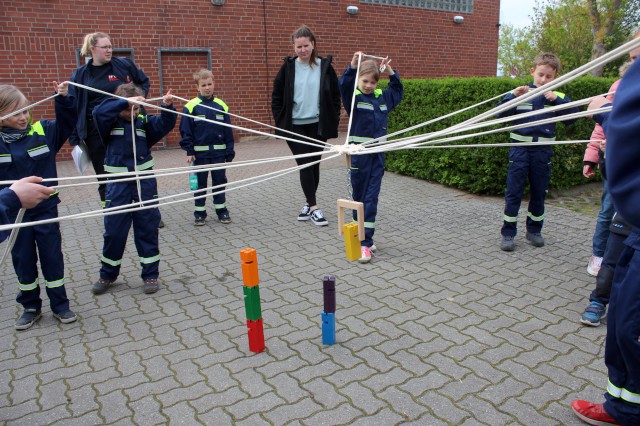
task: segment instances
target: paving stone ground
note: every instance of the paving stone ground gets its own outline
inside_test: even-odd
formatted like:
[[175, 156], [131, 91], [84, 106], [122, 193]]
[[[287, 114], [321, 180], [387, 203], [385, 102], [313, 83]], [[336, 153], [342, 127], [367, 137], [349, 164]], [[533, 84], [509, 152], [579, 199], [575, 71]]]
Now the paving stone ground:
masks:
[[[67, 292], [80, 321], [62, 326], [52, 316], [45, 297], [44, 317], [31, 329], [19, 333], [12, 327], [21, 310], [15, 301], [17, 286], [11, 263], [0, 266], [0, 423], [12, 425], [52, 424], [61, 425], [115, 424], [360, 425], [579, 425], [568, 405], [576, 397], [600, 401], [607, 381], [603, 359], [605, 327], [585, 328], [578, 321], [595, 280], [585, 273], [595, 221], [593, 213], [564, 208], [573, 203], [571, 194], [549, 201], [544, 232], [548, 245], [537, 249], [524, 242], [522, 218], [515, 253], [500, 252], [498, 245], [503, 205], [502, 198], [474, 196], [435, 184], [388, 173], [384, 176], [375, 241], [379, 251], [369, 265], [347, 261], [337, 227], [336, 199], [346, 196], [344, 158], [324, 162], [318, 200], [330, 222], [326, 228], [295, 220], [303, 200], [296, 173], [228, 193], [228, 203], [233, 223], [227, 226], [210, 219], [204, 227], [193, 227], [192, 201], [162, 208], [165, 229], [161, 229], [161, 290], [153, 295], [143, 295], [134, 243], [130, 235], [120, 277], [109, 293], [95, 297], [89, 289], [97, 278], [102, 244], [102, 222], [97, 218], [62, 222]], [[258, 355], [248, 351], [239, 251], [247, 246], [257, 249], [266, 350]], [[322, 277], [334, 274], [337, 282], [337, 343], [326, 347], [321, 341]], [[63, 190], [60, 214], [99, 209], [96, 187]], [[274, 141], [249, 141], [238, 144], [236, 161], [289, 154], [285, 144]], [[294, 165], [289, 161], [229, 170], [231, 181]], [[188, 188], [186, 175], [160, 179], [160, 195], [176, 194]], [[183, 151], [157, 151], [158, 168], [183, 165]], [[74, 175], [72, 163], [61, 162], [60, 175]], [[597, 200], [597, 185], [585, 197]], [[209, 201], [209, 218], [216, 217]]]

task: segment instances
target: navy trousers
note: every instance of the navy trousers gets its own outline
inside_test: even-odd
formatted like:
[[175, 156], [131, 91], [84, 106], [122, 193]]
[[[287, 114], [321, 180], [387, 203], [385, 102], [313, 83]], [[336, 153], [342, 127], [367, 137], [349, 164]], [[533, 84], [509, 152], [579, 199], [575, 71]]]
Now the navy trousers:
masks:
[[[122, 213], [106, 216], [104, 220], [105, 229], [103, 251], [100, 273], [100, 278], [108, 280], [115, 280], [119, 274], [123, 256], [130, 228], [133, 223], [134, 240], [142, 267], [141, 279], [153, 279], [158, 278], [160, 256], [159, 252], [158, 229], [160, 214], [158, 207], [145, 210], [131, 212], [126, 210]], [[107, 183], [106, 194], [106, 207], [116, 207], [139, 201], [136, 182], [125, 182], [123, 183]], [[152, 178], [140, 180], [142, 200], [152, 200], [157, 198], [157, 189], [156, 180]]]
[[[364, 202], [364, 210], [365, 239], [361, 243], [362, 246], [372, 247], [375, 229], [378, 204], [378, 199], [381, 188], [381, 184], [384, 173], [385, 161], [383, 152], [378, 154], [355, 155], [351, 157], [351, 166], [350, 170], [352, 190], [352, 197], [354, 201]], [[353, 212], [353, 219], [357, 221], [357, 215], [355, 209]]]
[[[64, 262], [61, 247], [61, 236], [59, 222], [29, 227], [21, 228], [17, 236], [15, 244], [12, 250], [12, 258], [15, 271], [18, 278], [20, 290], [16, 299], [25, 308], [33, 308], [40, 311], [42, 306], [37, 265], [39, 253], [40, 263], [45, 282], [45, 286], [51, 309], [55, 313], [60, 313], [69, 309], [69, 302], [64, 285]], [[35, 209], [36, 213], [27, 210], [22, 222], [30, 222], [49, 219], [58, 217], [57, 205], [42, 211]]]
[[620, 257], [615, 271], [607, 322], [607, 334], [605, 350], [605, 363], [608, 369], [609, 380], [604, 407], [608, 414], [624, 425], [640, 425], [640, 265], [640, 251], [626, 246]]
[[544, 216], [544, 202], [551, 174], [551, 158], [553, 154], [551, 146], [530, 148], [518, 147], [511, 147], [509, 154], [509, 164], [507, 176], [507, 185], [505, 197], [504, 224], [500, 233], [504, 236], [515, 236], [517, 232], [517, 219], [525, 186], [528, 180], [530, 187], [530, 199], [528, 207], [526, 226], [527, 232], [534, 233], [541, 232]]
[[[212, 186], [223, 185], [227, 185], [226, 169], [219, 169], [210, 171], [212, 183]], [[207, 197], [205, 197], [195, 199], [195, 207], [194, 214], [195, 218], [206, 218], [207, 214], [205, 206]], [[226, 194], [223, 192], [213, 196], [213, 203], [217, 213], [226, 210]], [[194, 164], [196, 166], [208, 165], [225, 163], [225, 157], [209, 158], [195, 159]], [[209, 173], [205, 171], [197, 173], [198, 181], [198, 188], [203, 189], [208, 187], [207, 181]], [[206, 190], [194, 192], [194, 197], [206, 195]], [[223, 191], [225, 186], [211, 190], [213, 192]]]

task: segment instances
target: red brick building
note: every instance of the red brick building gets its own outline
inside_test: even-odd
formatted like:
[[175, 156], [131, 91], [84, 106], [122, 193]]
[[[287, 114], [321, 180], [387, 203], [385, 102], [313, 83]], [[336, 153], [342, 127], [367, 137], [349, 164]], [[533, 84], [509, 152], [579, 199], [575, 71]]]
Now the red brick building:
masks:
[[[0, 83], [10, 83], [22, 88], [32, 103], [52, 94], [52, 80], [66, 81], [81, 60], [79, 49], [86, 33], [100, 31], [110, 34], [117, 55], [131, 56], [151, 79], [150, 97], [156, 97], [171, 87], [179, 97], [190, 99], [196, 95], [191, 75], [196, 68], [211, 66], [215, 76], [217, 96], [225, 100], [233, 113], [272, 125], [270, 98], [273, 80], [285, 56], [293, 55], [290, 34], [303, 22], [317, 34], [319, 55], [333, 54], [336, 71], [340, 74], [347, 65], [354, 51], [361, 50], [374, 55], [389, 56], [403, 78], [493, 76], [496, 70], [500, 0], [178, 0], [98, 1], [40, 0], [35, 1], [0, 1], [2, 16], [0, 31]], [[35, 118], [53, 118], [52, 103], [34, 108]], [[175, 146], [179, 136], [176, 128], [168, 138], [167, 146]], [[234, 124], [255, 128], [261, 127], [234, 119]], [[347, 12], [348, 6], [356, 6], [359, 12], [354, 15]], [[454, 16], [463, 16], [463, 22], [455, 23]]]

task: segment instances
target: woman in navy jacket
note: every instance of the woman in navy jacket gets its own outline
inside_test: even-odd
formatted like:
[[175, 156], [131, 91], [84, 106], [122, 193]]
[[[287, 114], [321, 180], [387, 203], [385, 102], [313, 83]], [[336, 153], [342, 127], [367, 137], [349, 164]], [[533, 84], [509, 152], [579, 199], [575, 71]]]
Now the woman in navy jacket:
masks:
[[[113, 48], [110, 37], [106, 33], [97, 32], [86, 35], [81, 51], [82, 55], [91, 57], [86, 64], [81, 66], [72, 74], [70, 81], [114, 94], [119, 85], [132, 82], [142, 88], [146, 98], [150, 85], [148, 77], [128, 58], [113, 57]], [[92, 112], [94, 107], [110, 96], [72, 86], [69, 91], [76, 98], [78, 116], [75, 131], [69, 139], [70, 145], [74, 146], [84, 140], [87, 146], [94, 170], [97, 175], [105, 174], [104, 165], [105, 148], [101, 141], [93, 121]], [[98, 189], [103, 207], [105, 202], [105, 184], [101, 183]]]

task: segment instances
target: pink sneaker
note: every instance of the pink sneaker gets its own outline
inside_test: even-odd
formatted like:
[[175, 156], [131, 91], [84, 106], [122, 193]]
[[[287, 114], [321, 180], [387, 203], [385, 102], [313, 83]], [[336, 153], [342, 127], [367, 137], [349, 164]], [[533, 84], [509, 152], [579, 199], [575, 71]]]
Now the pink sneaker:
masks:
[[365, 246], [361, 246], [361, 257], [359, 260], [360, 263], [369, 263], [371, 259], [371, 251], [369, 247]]
[[604, 409], [602, 404], [595, 404], [588, 401], [580, 400], [574, 400], [571, 405], [574, 414], [587, 424], [599, 426], [616, 425], [621, 425], [617, 421], [610, 416]]
[[597, 276], [598, 273], [601, 267], [602, 262], [603, 258], [592, 255], [590, 258], [587, 269], [588, 274], [592, 275], [593, 276]]

